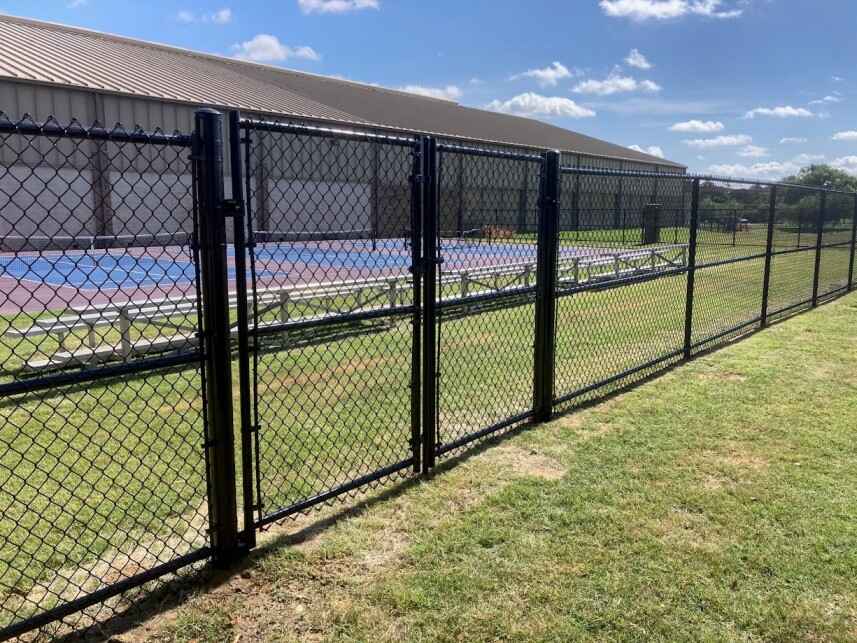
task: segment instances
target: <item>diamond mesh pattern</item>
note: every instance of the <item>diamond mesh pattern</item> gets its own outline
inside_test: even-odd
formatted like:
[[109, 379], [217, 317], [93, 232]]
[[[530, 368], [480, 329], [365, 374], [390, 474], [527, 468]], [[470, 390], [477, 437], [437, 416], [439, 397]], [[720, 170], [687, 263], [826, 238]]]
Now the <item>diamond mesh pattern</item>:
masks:
[[[24, 120], [14, 124], [0, 116], [0, 394], [0, 630], [204, 549], [208, 545], [207, 491], [202, 390], [198, 342], [199, 324], [189, 137], [113, 129]], [[69, 617], [51, 633], [105, 619], [128, 606], [115, 597]]]
[[259, 353], [255, 364], [256, 408], [259, 423], [257, 487], [260, 520], [290, 513], [343, 493], [355, 480], [402, 471], [412, 463], [411, 390], [414, 321], [411, 230], [412, 224], [411, 176], [414, 162], [413, 143], [404, 139], [367, 139], [313, 135], [300, 130], [255, 130], [251, 124], [246, 128], [247, 142], [250, 238], [255, 240], [252, 256], [255, 314], [254, 332]]
[[[690, 208], [690, 183], [687, 179], [646, 174], [586, 174], [567, 169], [562, 173], [556, 330], [555, 394], [564, 409], [602, 396], [650, 373], [653, 361], [659, 369], [670, 363], [683, 345], [687, 277], [681, 270], [686, 261], [687, 225]], [[654, 237], [646, 237], [647, 220], [657, 232]], [[578, 254], [581, 265], [569, 267], [569, 258]], [[618, 280], [622, 287], [609, 287]]]
[[[234, 480], [260, 527], [408, 472], [417, 465], [428, 431], [416, 402], [432, 391], [418, 379], [437, 377], [436, 455], [447, 455], [534, 417], [534, 387], [548, 375], [535, 360], [539, 244], [555, 222], [539, 231], [540, 210], [555, 211], [543, 181], [556, 171], [555, 157], [439, 144], [437, 159], [419, 158], [431, 141], [257, 121], [241, 121], [242, 154], [233, 167], [244, 187], [247, 245], [236, 250], [249, 262], [251, 328], [237, 314], [240, 366], [253, 357], [251, 394], [245, 397], [245, 370], [236, 390], [243, 424], [233, 457], [253, 492]], [[204, 560], [209, 551], [208, 482], [206, 403], [200, 341], [200, 306], [222, 303], [244, 312], [234, 243], [226, 248], [229, 290], [209, 303], [200, 301], [191, 136], [24, 121], [14, 124], [0, 114], [0, 553], [0, 633], [25, 619], [83, 608], [44, 632], [53, 636], [117, 616], [148, 587], [148, 580]], [[620, 162], [600, 159], [600, 167], [561, 168], [557, 246], [556, 285], [554, 401], [560, 411], [595, 399], [663, 370], [684, 358], [760, 327], [770, 235], [768, 319], [776, 320], [812, 304], [814, 285], [822, 302], [844, 291], [852, 268], [855, 195], [777, 185], [773, 225], [769, 228], [771, 185], [635, 171]], [[425, 326], [420, 275], [431, 273], [421, 249], [437, 236], [437, 327]], [[700, 184], [695, 254], [691, 249], [692, 193]], [[437, 373], [421, 372], [421, 350], [437, 359]], [[435, 330], [437, 345], [420, 346], [422, 334]], [[545, 411], [545, 391], [538, 391], [538, 413]], [[539, 341], [538, 354], [550, 354], [550, 342]], [[437, 196], [437, 212], [423, 212]], [[436, 213], [436, 229], [423, 229]]]
[[[437, 331], [438, 395], [437, 440], [440, 450], [468, 440], [475, 432], [506, 422], [532, 410], [533, 396], [536, 242], [541, 159], [513, 158], [490, 154], [475, 155], [453, 150], [439, 152], [438, 254], [442, 261], [438, 268], [438, 327]], [[463, 231], [449, 227], [462, 218], [468, 230]]]

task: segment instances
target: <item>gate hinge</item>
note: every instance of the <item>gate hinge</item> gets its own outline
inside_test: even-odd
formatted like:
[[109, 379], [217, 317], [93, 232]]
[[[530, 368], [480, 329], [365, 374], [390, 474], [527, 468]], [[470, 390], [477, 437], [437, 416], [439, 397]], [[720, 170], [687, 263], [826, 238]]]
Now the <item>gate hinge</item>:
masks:
[[220, 202], [219, 212], [224, 216], [232, 217], [243, 214], [243, 203], [241, 200], [231, 199], [226, 199]]

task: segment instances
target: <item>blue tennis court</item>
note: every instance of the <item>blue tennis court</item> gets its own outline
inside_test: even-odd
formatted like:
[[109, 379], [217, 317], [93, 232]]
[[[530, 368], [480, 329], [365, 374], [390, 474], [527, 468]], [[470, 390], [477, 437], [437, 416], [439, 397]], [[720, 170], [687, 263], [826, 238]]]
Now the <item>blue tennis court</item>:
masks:
[[166, 285], [192, 281], [195, 273], [193, 263], [172, 258], [156, 258], [144, 255], [136, 256], [126, 254], [116, 255], [105, 253], [65, 253], [34, 255], [17, 255], [0, 259], [0, 277], [8, 277], [21, 281], [35, 282], [59, 287], [66, 286], [82, 289], [111, 289]]
[[[117, 250], [81, 250], [34, 252], [0, 255], [0, 277], [7, 277], [22, 283], [89, 290], [102, 290], [150, 287], [168, 287], [191, 283], [196, 275], [188, 246], [148, 247]], [[344, 279], [370, 271], [381, 274], [403, 274], [412, 265], [412, 257], [408, 239], [357, 240], [295, 241], [257, 244], [254, 250], [258, 278], [278, 278], [296, 283], [323, 278], [327, 280]], [[462, 243], [458, 240], [442, 241], [440, 247], [448, 269], [465, 268], [469, 265], [482, 265], [481, 257], [496, 265], [514, 261], [535, 260], [536, 245], [527, 243]], [[234, 247], [228, 246], [228, 279], [235, 280]]]

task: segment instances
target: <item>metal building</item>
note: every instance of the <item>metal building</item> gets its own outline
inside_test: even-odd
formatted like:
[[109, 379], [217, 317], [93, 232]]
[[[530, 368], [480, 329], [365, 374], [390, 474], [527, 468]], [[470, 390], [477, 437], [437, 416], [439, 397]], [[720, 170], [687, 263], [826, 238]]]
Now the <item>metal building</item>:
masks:
[[[512, 148], [561, 149], [564, 164], [675, 173], [685, 171], [684, 166], [535, 120], [462, 106], [452, 101], [430, 98], [380, 87], [215, 56], [67, 26], [8, 16], [0, 16], [0, 114], [13, 121], [28, 115], [39, 122], [53, 116], [62, 126], [75, 119], [85, 126], [96, 122], [110, 129], [116, 122], [133, 129], [191, 132], [194, 111], [202, 106], [241, 110], [245, 116], [276, 119], [385, 132], [431, 134], [442, 140]], [[6, 172], [0, 183], [11, 182], [6, 191], [17, 195], [5, 207], [0, 222], [0, 235], [87, 235], [138, 234], [146, 232], [146, 223], [125, 216], [134, 209], [123, 207], [130, 196], [105, 167], [126, 172], [128, 168], [116, 167], [116, 159], [98, 161], [108, 152], [97, 147], [90, 152], [47, 150], [47, 162], [33, 149], [33, 159], [45, 165], [44, 171], [27, 179], [64, 185], [69, 180], [88, 182], [92, 198], [76, 206], [61, 229], [51, 230], [34, 212], [34, 203], [17, 203], [17, 211], [29, 211], [27, 221], [16, 215], [16, 202], [25, 197], [28, 190], [19, 190], [14, 170]], [[399, 209], [400, 196], [376, 171], [354, 190], [367, 202], [367, 220], [376, 221], [376, 233], [384, 234], [384, 210]], [[463, 185], [461, 180], [449, 175], [450, 185], [459, 186], [461, 203], [478, 205], [479, 192], [485, 186]], [[267, 181], [308, 181], [313, 177], [290, 175], [288, 167], [272, 168]], [[525, 208], [528, 197], [524, 187], [508, 190], [509, 209]], [[0, 149], [0, 164], [5, 166], [21, 156], [8, 140]], [[144, 166], [139, 173], [166, 171], [156, 166]], [[657, 195], [656, 179], [644, 192]], [[188, 221], [175, 221], [175, 230], [186, 229]], [[257, 207], [264, 217], [265, 203]], [[175, 180], [190, 181], [184, 175]]]

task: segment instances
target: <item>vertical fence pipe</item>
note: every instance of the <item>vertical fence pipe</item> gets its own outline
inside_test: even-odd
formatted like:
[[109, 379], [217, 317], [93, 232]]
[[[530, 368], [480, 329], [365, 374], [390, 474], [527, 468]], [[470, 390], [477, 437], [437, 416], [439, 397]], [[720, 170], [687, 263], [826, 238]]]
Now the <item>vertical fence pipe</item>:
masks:
[[771, 269], [772, 265], [773, 239], [776, 211], [777, 186], [773, 185], [770, 189], [770, 197], [767, 229], [765, 259], [762, 296], [762, 300], [761, 319], [760, 324], [761, 328], [765, 328], [767, 324], [769, 297]]
[[542, 163], [538, 226], [535, 327], [534, 382], [534, 411], [536, 421], [547, 421], [551, 417], [553, 410], [555, 353], [556, 280], [558, 249], [558, 229], [560, 202], [560, 153], [556, 151], [544, 152]]
[[248, 247], [243, 192], [244, 181], [241, 148], [240, 113], [232, 110], [229, 114], [229, 154], [233, 212], [236, 282], [239, 387], [239, 400], [242, 476], [243, 512], [244, 520], [242, 542], [248, 548], [254, 547], [256, 543], [254, 512], [255, 501], [253, 495], [253, 434], [257, 429], [253, 423], [251, 400], [250, 350], [247, 280], [247, 251], [254, 252], [254, 245], [251, 241]]
[[434, 467], [437, 443], [437, 404], [438, 384], [437, 361], [437, 266], [438, 262], [437, 249], [438, 224], [437, 173], [437, 143], [433, 137], [422, 137], [421, 142], [421, 167], [423, 252], [422, 263], [424, 271], [423, 376], [422, 422], [423, 426], [423, 472], [427, 471]]
[[423, 269], [422, 250], [423, 233], [422, 172], [422, 150], [420, 144], [415, 143], [413, 151], [413, 163], [411, 179], [411, 262], [413, 307], [412, 324], [411, 403], [411, 419], [413, 470], [418, 474], [422, 469], [421, 418], [421, 397], [422, 393], [421, 382], [422, 355], [421, 338], [423, 320], [422, 299], [422, 273]]
[[690, 359], [692, 355], [692, 334], [695, 285], [697, 242], [700, 183], [699, 179], [694, 179], [692, 189], [689, 245], [688, 252], [688, 270], [686, 300], [684, 344], [684, 359]]
[[815, 256], [813, 282], [812, 301], [812, 307], [817, 307], [818, 303], [820, 271], [824, 223], [826, 208], [826, 192], [822, 192], [820, 196], [820, 204], [816, 220], [817, 233], [816, 237]]
[[203, 108], [195, 113], [195, 157], [198, 170], [198, 194], [203, 332], [207, 393], [207, 416], [208, 430], [207, 443], [209, 470], [209, 511], [211, 527], [211, 541], [215, 562], [223, 566], [238, 556], [236, 481], [234, 449], [230, 336], [225, 218], [223, 210], [224, 192], [223, 169], [223, 118], [218, 111]]
[[849, 260], [848, 285], [848, 291], [853, 290], [854, 284], [855, 251], [857, 253], [857, 193], [854, 196], [854, 210], [852, 222], [851, 247], [851, 254]]

